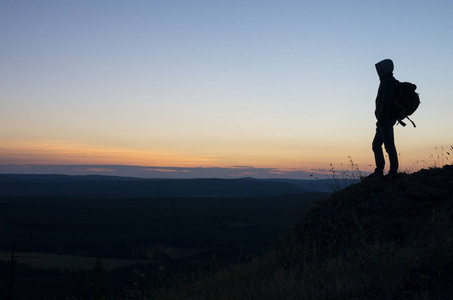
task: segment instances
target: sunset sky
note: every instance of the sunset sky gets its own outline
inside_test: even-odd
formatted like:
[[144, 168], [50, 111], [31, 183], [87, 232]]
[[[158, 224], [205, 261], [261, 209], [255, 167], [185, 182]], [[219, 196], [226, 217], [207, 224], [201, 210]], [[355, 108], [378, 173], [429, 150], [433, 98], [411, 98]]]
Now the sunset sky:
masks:
[[[362, 171], [373, 171], [374, 162], [371, 144], [375, 129], [374, 104], [379, 80], [373, 64], [388, 57], [395, 62], [395, 78], [417, 84], [422, 104], [413, 117], [417, 128], [395, 126], [396, 144], [403, 170], [432, 165], [453, 146], [453, 1], [261, 1], [233, 0], [142, 1], [90, 0], [16, 1], [0, 0], [0, 174], [21, 172], [134, 175], [120, 166], [125, 165], [141, 171], [135, 175], [145, 177], [232, 177], [237, 176], [306, 178], [332, 166], [339, 169], [352, 158]], [[83, 165], [83, 172], [75, 172], [76, 165]]]

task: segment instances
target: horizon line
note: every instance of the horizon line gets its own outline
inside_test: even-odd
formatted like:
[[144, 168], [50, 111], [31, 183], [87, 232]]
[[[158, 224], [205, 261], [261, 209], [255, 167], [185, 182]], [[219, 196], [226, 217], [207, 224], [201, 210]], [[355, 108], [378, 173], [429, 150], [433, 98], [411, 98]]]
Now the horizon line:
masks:
[[227, 179], [238, 178], [277, 179], [327, 179], [332, 176], [331, 170], [324, 169], [290, 168], [269, 168], [246, 166], [218, 167], [174, 167], [152, 166], [121, 165], [115, 164], [14, 164], [0, 164], [0, 174], [49, 175], [94, 175], [160, 179], [215, 178], [223, 178]]

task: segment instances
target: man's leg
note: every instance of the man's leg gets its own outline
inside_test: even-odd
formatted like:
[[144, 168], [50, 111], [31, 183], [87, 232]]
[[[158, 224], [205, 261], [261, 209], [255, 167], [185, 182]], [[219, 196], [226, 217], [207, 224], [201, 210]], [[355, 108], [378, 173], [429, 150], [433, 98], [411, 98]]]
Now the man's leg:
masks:
[[382, 174], [384, 169], [385, 164], [384, 153], [383, 155], [382, 145], [384, 142], [383, 137], [381, 133], [380, 127], [378, 127], [377, 126], [375, 135], [372, 144], [372, 149], [374, 153], [375, 159], [376, 168], [375, 170], [375, 174]]
[[389, 156], [390, 166], [389, 174], [397, 174], [398, 169], [399, 167], [398, 156], [394, 141], [394, 131], [393, 126], [381, 126], [380, 129], [383, 141], [386, 151], [387, 152]]

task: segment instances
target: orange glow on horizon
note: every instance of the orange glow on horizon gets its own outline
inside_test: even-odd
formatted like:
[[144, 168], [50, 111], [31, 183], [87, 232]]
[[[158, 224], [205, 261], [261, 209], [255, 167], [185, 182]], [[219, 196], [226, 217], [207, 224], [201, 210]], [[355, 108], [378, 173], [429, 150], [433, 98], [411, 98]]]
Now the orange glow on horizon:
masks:
[[[275, 174], [290, 170], [301, 170], [320, 174], [329, 172], [329, 167], [338, 170], [351, 170], [348, 155], [342, 155], [338, 149], [313, 149], [300, 154], [295, 152], [280, 153], [276, 152], [234, 153], [226, 155], [196, 153], [190, 154], [170, 152], [158, 152], [121, 148], [96, 147], [91, 145], [72, 141], [39, 141], [35, 142], [21, 141], [15, 141], [0, 147], [0, 164], [11, 165], [40, 164], [73, 165], [121, 165], [167, 167], [201, 167], [210, 168], [214, 167], [225, 168], [231, 168], [237, 166], [245, 166], [253, 168], [275, 168]], [[422, 156], [418, 153], [401, 154], [400, 161], [400, 171], [413, 171], [433, 165], [427, 154]], [[352, 157], [352, 161], [360, 171], [370, 172], [374, 170], [373, 156], [371, 151], [358, 151], [364, 155]]]
[[[290, 169], [299, 168], [303, 165], [304, 168], [313, 168], [319, 159], [313, 159], [313, 155], [309, 153], [303, 157], [297, 153], [288, 153], [282, 154], [265, 152], [263, 153], [249, 153], [217, 154], [194, 153], [190, 154], [171, 152], [158, 152], [121, 148], [98, 147], [73, 141], [15, 141], [7, 143], [9, 145], [0, 147], [0, 163], [5, 164], [88, 164], [104, 165], [113, 164], [123, 165], [181, 167], [228, 167], [240, 165], [269, 168], [285, 168]], [[313, 161], [307, 165], [306, 161]], [[304, 163], [294, 163], [302, 161], [303, 159]]]
[[21, 142], [11, 143], [6, 147], [4, 146], [0, 148], [0, 163], [9, 164], [87, 164], [106, 165], [110, 164], [133, 165], [147, 165], [178, 166], [187, 167], [203, 165], [207, 165], [217, 158], [212, 156], [187, 156], [164, 152], [156, 152], [139, 150], [108, 148], [95, 147], [71, 141], [43, 141], [39, 142]]
[[[182, 154], [171, 152], [157, 152], [131, 149], [95, 147], [86, 144], [70, 141], [52, 141], [22, 142], [11, 142], [6, 146], [0, 147], [0, 163], [13, 165], [32, 164], [52, 164], [117, 165], [153, 166], [172, 167], [230, 167], [240, 165], [269, 168], [284, 168], [293, 169], [299, 167], [294, 165], [288, 157], [284, 159], [280, 158], [276, 155], [270, 157], [263, 155], [231, 155], [193, 154]], [[306, 165], [304, 168], [311, 167]]]

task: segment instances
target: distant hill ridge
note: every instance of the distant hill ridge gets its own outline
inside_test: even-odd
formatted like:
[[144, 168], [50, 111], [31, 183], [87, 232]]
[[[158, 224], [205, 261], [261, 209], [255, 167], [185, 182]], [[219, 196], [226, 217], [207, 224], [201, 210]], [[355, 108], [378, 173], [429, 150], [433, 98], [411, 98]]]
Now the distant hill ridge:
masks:
[[73, 197], [105, 197], [109, 198], [136, 197], [254, 197], [315, 192], [331, 193], [333, 185], [348, 186], [356, 181], [345, 179], [306, 180], [284, 179], [258, 179], [254, 178], [222, 179], [217, 178], [189, 179], [151, 179], [132, 177], [93, 175], [32, 174], [31, 174], [0, 174], [0, 196], [31, 196], [48, 197], [52, 196]]
[[268, 179], [264, 180], [250, 178], [228, 179], [150, 179], [127, 177], [92, 175], [75, 176], [54, 174], [49, 175], [31, 174], [0, 174], [0, 196], [22, 196], [45, 197], [105, 197], [109, 198], [136, 197], [247, 197], [270, 196], [289, 194], [300, 194], [310, 192], [332, 192], [329, 180], [300, 180]]

